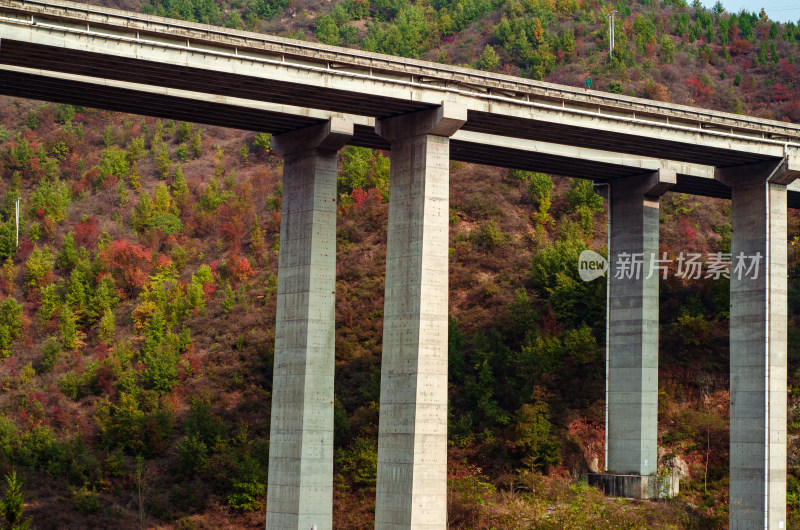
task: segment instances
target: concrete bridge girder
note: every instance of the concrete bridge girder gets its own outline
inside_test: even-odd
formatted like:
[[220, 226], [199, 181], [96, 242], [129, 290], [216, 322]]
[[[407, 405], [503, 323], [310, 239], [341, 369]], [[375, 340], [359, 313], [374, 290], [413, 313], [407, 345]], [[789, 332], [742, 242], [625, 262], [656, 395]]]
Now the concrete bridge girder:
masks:
[[[402, 113], [438, 106], [443, 99], [463, 104], [469, 109], [470, 119], [464, 129], [487, 133], [500, 132], [525, 138], [542, 140], [540, 131], [548, 127], [557, 138], [579, 135], [596, 143], [606, 137], [607, 150], [632, 152], [636, 154], [659, 153], [658, 145], [669, 145], [675, 159], [693, 151], [692, 158], [703, 159], [700, 149], [705, 149], [723, 164], [726, 153], [740, 152], [739, 160], [756, 161], [758, 157], [779, 157], [783, 155], [783, 143], [749, 136], [742, 132], [732, 133], [660, 121], [655, 118], [642, 119], [600, 109], [596, 112], [582, 108], [467, 92], [454, 88], [407, 81], [386, 79], [298, 62], [285, 62], [278, 58], [256, 58], [220, 51], [156, 41], [155, 37], [135, 38], [65, 27], [4, 21], [0, 24], [3, 39], [26, 44], [32, 49], [37, 47], [125, 59], [127, 66], [106, 72], [107, 76], [120, 79], [136, 71], [140, 77], [147, 70], [158, 79], [157, 68], [184, 69], [181, 77], [208, 92], [236, 91], [238, 85], [262, 86], [262, 94], [270, 94], [269, 89], [284, 86], [291, 92], [291, 87], [323, 88], [341, 96], [316, 100], [317, 105], [341, 112], [351, 112], [365, 106], [351, 95], [366, 94], [385, 102], [373, 116], [381, 118], [381, 112]], [[52, 67], [60, 71], [68, 71], [71, 63], [54, 60]], [[5, 57], [12, 61], [14, 54], [12, 45]], [[168, 83], [168, 79], [154, 80], [153, 84]], [[276, 102], [278, 95], [264, 96]], [[224, 74], [228, 84], [220, 82]], [[657, 136], [658, 142], [647, 146]], [[340, 95], [349, 94], [350, 101]]]
[[[546, 171], [550, 165], [544, 157], [558, 161], [554, 173], [572, 177], [598, 179], [598, 175], [636, 174], [641, 171], [648, 172], [662, 168], [671, 170], [682, 176], [713, 182], [714, 167], [681, 161], [667, 161], [655, 158], [592, 149], [462, 130], [458, 130], [452, 137], [453, 141], [464, 146], [468, 152], [474, 152], [476, 148], [503, 150], [504, 155], [488, 161], [494, 165]], [[24, 67], [0, 65], [0, 74], [7, 72], [32, 76], [37, 79], [54, 80], [62, 84], [66, 81], [78, 83], [88, 93], [93, 85], [107, 90], [128, 91], [166, 98], [176, 98], [163, 109], [168, 117], [175, 117], [176, 109], [182, 106], [173, 101], [183, 101], [187, 108], [197, 109], [200, 102], [218, 106], [230, 116], [230, 110], [235, 109], [261, 118], [262, 122], [253, 122], [250, 128], [263, 131], [274, 131], [276, 127], [285, 127], [293, 123], [295, 128], [323, 122], [331, 118], [339, 117], [353, 122], [356, 128], [351, 144], [390, 149], [390, 145], [381, 141], [373, 131], [376, 121], [373, 117], [327, 111], [269, 102], [252, 100], [172, 88], [147, 85], [125, 81], [103, 79], [75, 74], [68, 74]], [[149, 101], [143, 101], [141, 109], [131, 109], [141, 113], [158, 112]], [[525, 164], [522, 154], [539, 154], [538, 165]], [[478, 156], [451, 156], [451, 158], [468, 162], [482, 162]], [[208, 112], [194, 112], [194, 121], [209, 121]], [[579, 161], [583, 165], [564, 170], [562, 162]], [[46, 83], [40, 83], [42, 87], [41, 97], [45, 97]], [[278, 119], [280, 124], [273, 123]]]

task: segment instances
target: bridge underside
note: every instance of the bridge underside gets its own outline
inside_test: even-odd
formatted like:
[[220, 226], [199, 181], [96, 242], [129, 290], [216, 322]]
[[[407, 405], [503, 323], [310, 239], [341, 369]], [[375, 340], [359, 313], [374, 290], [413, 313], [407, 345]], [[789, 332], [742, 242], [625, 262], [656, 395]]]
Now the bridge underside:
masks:
[[[180, 87], [155, 89], [139, 82], [125, 81], [122, 87], [99, 78], [89, 77], [89, 73], [106, 75], [96, 69], [73, 74], [74, 79], [65, 79], [62, 71], [37, 70], [2, 66], [22, 59], [9, 59], [8, 51], [16, 48], [3, 39], [0, 54], [0, 94], [60, 103], [67, 103], [102, 109], [260, 132], [278, 134], [326, 122], [330, 112], [300, 112], [292, 105], [258, 105], [260, 100], [238, 98], [220, 94], [198, 97], [199, 93], [187, 94], [188, 83]], [[465, 162], [536, 171], [577, 178], [605, 181], [639, 175], [644, 171], [640, 168], [571, 156], [544, 153], [461, 139], [456, 135], [450, 142], [450, 159]], [[712, 178], [699, 177], [679, 173], [671, 191], [709, 197], [730, 198], [730, 189]], [[362, 124], [356, 123], [350, 144], [364, 147], [391, 150], [390, 144], [375, 133], [372, 121], [365, 119]], [[789, 208], [800, 208], [800, 192], [789, 189], [788, 202]], [[754, 155], [731, 157], [729, 152], [724, 162], [745, 159], [751, 164], [760, 160]], [[534, 140], [546, 141], [551, 136], [531, 130], [527, 136]], [[251, 96], [255, 94], [246, 91], [237, 91], [239, 96]], [[497, 129], [481, 127], [488, 133]]]
[[[318, 86], [283, 80], [278, 76], [268, 79], [254, 76], [130, 58], [7, 39], [3, 39], [0, 51], [0, 64], [24, 67], [34, 67], [49, 71], [144, 84], [258, 101], [267, 101], [296, 106], [371, 117], [381, 119], [436, 107], [432, 104], [367, 92], [360, 93], [327, 87], [321, 92]], [[720, 167], [739, 166], [766, 160], [762, 155], [706, 146], [690, 142], [678, 142], [656, 137], [651, 138], [606, 130], [595, 130], [587, 120], [588, 128], [537, 119], [533, 116], [511, 116], [471, 110], [462, 130], [591, 148], [613, 152], [622, 152], [649, 157], [683, 161]], [[227, 126], [240, 127], [235, 119], [226, 120]], [[262, 129], [257, 124], [246, 128]], [[281, 128], [269, 132], [280, 133]], [[8, 91], [14, 85], [6, 85]]]

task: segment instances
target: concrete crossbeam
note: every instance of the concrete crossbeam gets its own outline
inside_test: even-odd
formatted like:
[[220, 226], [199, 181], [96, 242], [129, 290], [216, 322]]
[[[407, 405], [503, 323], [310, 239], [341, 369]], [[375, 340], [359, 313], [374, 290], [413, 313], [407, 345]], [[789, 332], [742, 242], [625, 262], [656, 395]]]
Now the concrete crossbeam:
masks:
[[313, 526], [320, 530], [332, 529], [333, 473], [334, 329], [335, 289], [337, 151], [352, 136], [353, 124], [342, 120], [333, 119], [326, 123], [276, 136], [272, 145], [284, 158], [282, 217], [281, 223], [271, 423], [266, 528], [272, 530], [307, 530]]
[[449, 165], [449, 137], [434, 134], [452, 134], [466, 118], [466, 108], [444, 103], [440, 108], [378, 122], [376, 129], [392, 142], [388, 238], [387, 245], [383, 348], [381, 379], [376, 517], [375, 529], [445, 529], [447, 525], [447, 413]]
[[[658, 255], [659, 196], [675, 184], [675, 172], [665, 169], [641, 176], [611, 181], [609, 208], [610, 228], [607, 373], [606, 473], [618, 475], [650, 475], [657, 471], [658, 314], [658, 273], [650, 274], [650, 258]], [[627, 274], [621, 256], [625, 253], [638, 256], [642, 263], [639, 273]]]
[[[789, 156], [778, 164], [746, 166], [718, 171], [718, 179], [731, 188], [732, 263], [730, 290], [730, 502], [729, 522], [731, 529], [786, 528], [787, 428], [787, 210], [786, 202], [787, 186], [798, 176], [798, 159]], [[734, 271], [740, 255], [748, 266], [754, 257], [759, 261], [758, 272], [739, 274]]]
[[[240, 108], [249, 112], [259, 111], [273, 115], [276, 123], [271, 125], [266, 119], [259, 123], [259, 130], [274, 132], [273, 128], [286, 119], [306, 120], [311, 122], [339, 117], [353, 122], [356, 127], [374, 128], [376, 120], [372, 117], [256, 100], [153, 85], [24, 67], [0, 64], [0, 71], [35, 76], [44, 80], [72, 81], [93, 87], [116, 91], [123, 97], [123, 92], [134, 91], [165, 98], [185, 100], [185, 107], [190, 108], [198, 102], [221, 106], [220, 110], [228, 115], [231, 108]], [[458, 130], [452, 135], [451, 139], [483, 147], [495, 148], [504, 152], [534, 153], [557, 159], [579, 160], [593, 163], [599, 171], [605, 171], [604, 167], [621, 167], [644, 172], [656, 171], [661, 168], [674, 172], [679, 175], [714, 180], [716, 170], [713, 166], [641, 156], [576, 146], [524, 139], [472, 131]], [[515, 167], [520, 161], [512, 157], [499, 156], [494, 163], [501, 167]], [[197, 121], [219, 126], [206, 112], [197, 116]], [[173, 116], [168, 111], [164, 117], [183, 118], [172, 105]], [[155, 111], [144, 104], [139, 112]], [[566, 172], [565, 176], [581, 177], [586, 175]], [[350, 143], [356, 145], [363, 139], [356, 136]], [[795, 191], [800, 192], [800, 184]]]

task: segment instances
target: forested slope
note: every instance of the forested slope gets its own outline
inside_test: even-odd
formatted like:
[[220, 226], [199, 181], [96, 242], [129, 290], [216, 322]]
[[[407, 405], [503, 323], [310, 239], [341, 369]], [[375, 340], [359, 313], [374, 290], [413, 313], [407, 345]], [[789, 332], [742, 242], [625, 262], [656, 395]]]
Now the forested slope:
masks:
[[[173, 526], [179, 528], [263, 527], [267, 459], [282, 165], [265, 135], [2, 97], [0, 101], [0, 427], [0, 471], [16, 470], [25, 494], [25, 514], [40, 528]], [[715, 528], [727, 525], [728, 287], [726, 280], [681, 281], [673, 275], [661, 283], [660, 464], [685, 473], [681, 498], [669, 503], [612, 502], [573, 479], [587, 470], [603, 470], [605, 282], [581, 283], [575, 266], [581, 249], [605, 249], [606, 206], [589, 183], [536, 173], [452, 163], [450, 226], [450, 517], [453, 528], [657, 528]], [[792, 121], [800, 119], [796, 61], [800, 56], [800, 27], [773, 23], [765, 16], [669, 3], [465, 0], [309, 2], [158, 0], [105, 3], [118, 7], [520, 75], [601, 90]], [[348, 146], [341, 155], [337, 231], [336, 528], [369, 528], [373, 517], [387, 212], [389, 154]], [[662, 200], [661, 247], [667, 253], [728, 251], [730, 244], [729, 202], [669, 194]], [[790, 398], [800, 389], [798, 216], [790, 212]], [[790, 407], [790, 465], [796, 465], [800, 415], [796, 403]], [[616, 49], [609, 57], [606, 13], [617, 9]], [[793, 510], [800, 505], [800, 483], [792, 476], [787, 501]], [[20, 246], [15, 246], [14, 209], [20, 197]]]

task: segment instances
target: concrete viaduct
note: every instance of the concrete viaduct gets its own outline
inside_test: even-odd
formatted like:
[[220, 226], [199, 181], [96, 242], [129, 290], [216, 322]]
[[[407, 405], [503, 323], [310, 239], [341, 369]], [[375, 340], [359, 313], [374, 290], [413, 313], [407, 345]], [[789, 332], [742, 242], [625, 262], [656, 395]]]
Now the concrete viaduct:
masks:
[[[34, 0], [0, 0], [0, 94], [273, 133], [275, 148], [285, 157], [267, 512], [268, 529], [330, 529], [332, 513], [336, 171], [336, 151], [346, 144], [392, 150], [379, 432], [376, 528], [446, 528], [448, 241], [448, 176], [450, 159], [591, 179], [609, 184], [610, 254], [658, 252], [659, 196], [668, 190], [731, 199], [732, 254], [763, 255], [763, 273], [756, 279], [731, 279], [730, 340], [730, 525], [732, 529], [784, 528], [786, 516], [787, 328], [787, 207], [800, 207], [800, 189], [793, 182], [800, 172], [800, 126], [533, 81], [524, 79], [67, 2]], [[614, 279], [613, 258], [608, 302], [606, 467], [609, 480], [634, 480], [645, 497], [657, 465], [658, 277]]]

